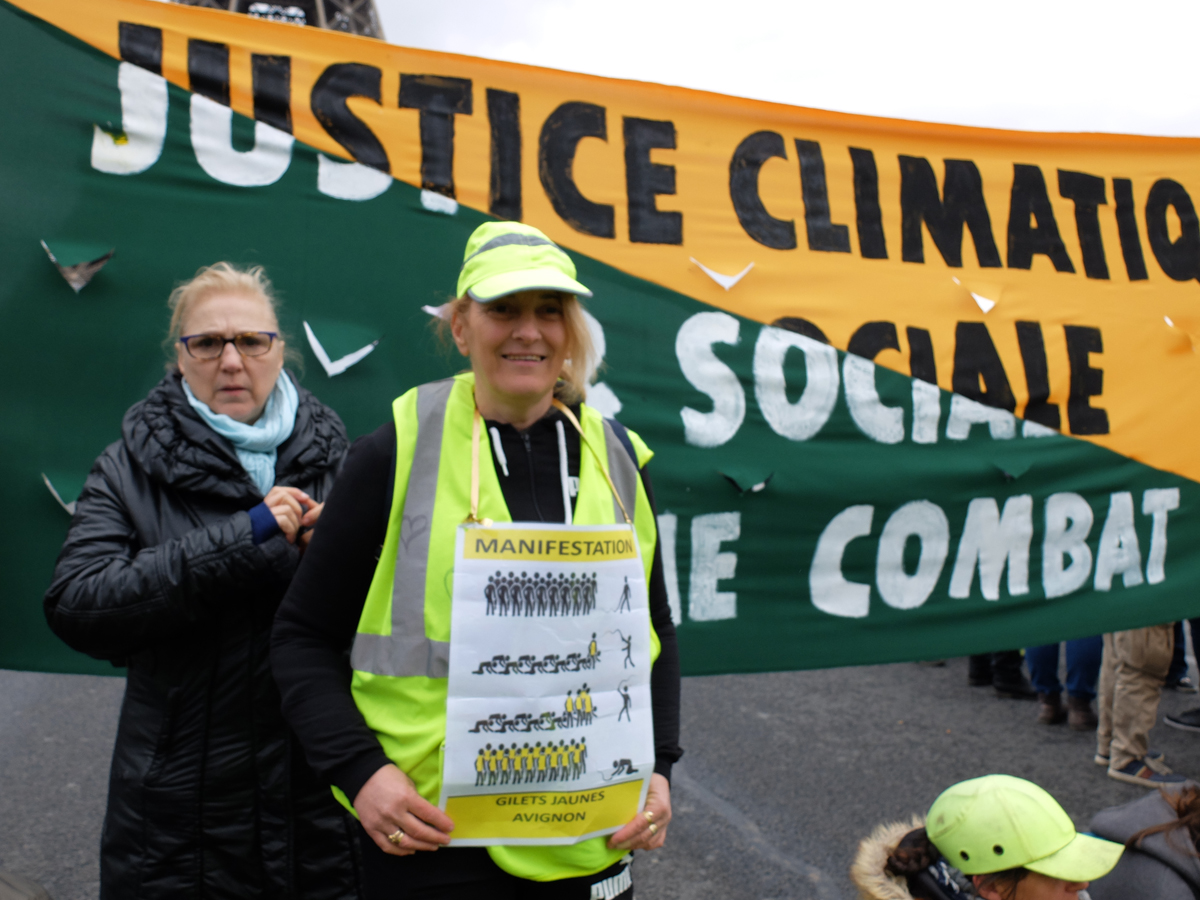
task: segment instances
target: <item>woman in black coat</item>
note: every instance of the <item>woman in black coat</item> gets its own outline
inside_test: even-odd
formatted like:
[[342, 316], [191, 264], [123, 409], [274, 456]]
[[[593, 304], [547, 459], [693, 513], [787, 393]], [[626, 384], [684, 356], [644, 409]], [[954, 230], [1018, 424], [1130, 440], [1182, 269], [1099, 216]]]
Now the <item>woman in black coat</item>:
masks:
[[88, 477], [44, 602], [51, 629], [73, 648], [127, 667], [127, 684], [113, 757], [101, 855], [101, 898], [350, 898], [359, 896], [355, 825], [309, 768], [284, 722], [268, 659], [271, 624], [348, 445], [340, 417], [283, 373], [283, 352], [270, 285], [258, 269], [246, 272], [218, 263], [172, 293], [171, 338], [178, 366], [124, 416], [122, 439], [104, 450]]

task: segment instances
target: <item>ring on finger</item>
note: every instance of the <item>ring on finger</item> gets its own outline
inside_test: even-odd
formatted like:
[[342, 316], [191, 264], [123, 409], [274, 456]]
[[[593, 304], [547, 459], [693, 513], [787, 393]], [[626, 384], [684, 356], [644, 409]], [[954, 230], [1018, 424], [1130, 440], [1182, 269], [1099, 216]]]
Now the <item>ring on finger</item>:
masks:
[[405, 836], [403, 831], [401, 829], [397, 829], [393, 834], [387, 835], [387, 840], [397, 847], [401, 846]]
[[654, 815], [653, 811], [649, 810], [644, 810], [643, 814], [647, 822], [653, 823]]
[[651, 835], [657, 834], [658, 826], [651, 822], [648, 829]]

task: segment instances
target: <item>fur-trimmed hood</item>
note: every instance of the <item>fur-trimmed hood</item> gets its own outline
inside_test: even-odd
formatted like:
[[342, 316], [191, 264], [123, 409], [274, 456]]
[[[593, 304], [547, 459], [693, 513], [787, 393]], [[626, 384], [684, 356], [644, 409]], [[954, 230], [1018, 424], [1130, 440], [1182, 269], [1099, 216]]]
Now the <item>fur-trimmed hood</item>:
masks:
[[[911, 831], [924, 827], [925, 821], [922, 816], [913, 815], [911, 820], [880, 824], [868, 837], [861, 841], [850, 871], [851, 877], [858, 889], [861, 900], [913, 900], [906, 877], [889, 874], [886, 870], [887, 861], [901, 840]], [[958, 895], [973, 898], [978, 897], [969, 881], [943, 862], [939, 864], [942, 878], [952, 878]]]
[[892, 875], [885, 870], [888, 858], [903, 837], [910, 832], [924, 826], [924, 818], [915, 814], [909, 822], [896, 822], [879, 824], [870, 835], [861, 841], [850, 871], [851, 877], [858, 889], [861, 900], [912, 900], [905, 877]]

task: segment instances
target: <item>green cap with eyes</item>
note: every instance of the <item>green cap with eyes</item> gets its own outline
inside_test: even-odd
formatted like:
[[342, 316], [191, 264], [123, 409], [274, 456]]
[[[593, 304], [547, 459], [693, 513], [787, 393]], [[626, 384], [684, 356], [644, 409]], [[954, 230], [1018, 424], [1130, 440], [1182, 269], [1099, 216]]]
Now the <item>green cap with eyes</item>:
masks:
[[1048, 792], [1032, 782], [1011, 776], [994, 774], [961, 782], [948, 788], [933, 803], [926, 820], [926, 834], [949, 863], [967, 875], [986, 874], [1019, 867], [1070, 882], [1092, 881], [1108, 873], [1117, 863], [1124, 849], [1123, 845], [1076, 832], [1072, 820]]
[[467, 242], [457, 286], [456, 297], [468, 296], [477, 301], [485, 303], [516, 292], [527, 290], [553, 290], [590, 298], [593, 294], [576, 279], [576, 268], [570, 257], [557, 245], [536, 228], [516, 222], [489, 222], [478, 227]]

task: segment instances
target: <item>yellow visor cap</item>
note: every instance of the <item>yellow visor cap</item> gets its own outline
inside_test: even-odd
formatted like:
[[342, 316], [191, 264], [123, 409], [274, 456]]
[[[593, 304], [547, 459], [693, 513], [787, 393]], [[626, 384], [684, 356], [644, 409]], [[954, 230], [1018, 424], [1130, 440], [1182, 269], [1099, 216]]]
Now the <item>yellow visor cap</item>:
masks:
[[553, 290], [590, 298], [593, 294], [576, 279], [576, 265], [561, 248], [534, 227], [514, 222], [490, 222], [478, 227], [467, 242], [457, 286], [456, 297], [468, 296], [477, 301], [486, 303], [506, 295], [526, 290]]
[[1018, 867], [1071, 882], [1090, 881], [1107, 874], [1118, 863], [1124, 845], [1077, 833], [1070, 818], [1049, 793], [1032, 782], [998, 773], [958, 783], [945, 790], [930, 808], [926, 824], [927, 835], [949, 863], [967, 875], [986, 874]]

